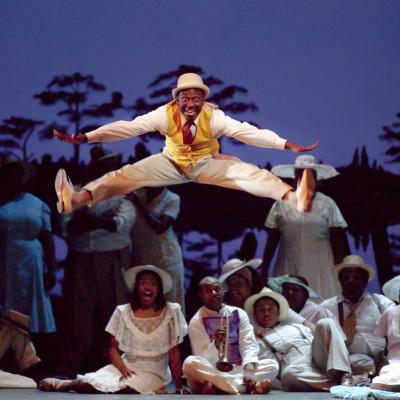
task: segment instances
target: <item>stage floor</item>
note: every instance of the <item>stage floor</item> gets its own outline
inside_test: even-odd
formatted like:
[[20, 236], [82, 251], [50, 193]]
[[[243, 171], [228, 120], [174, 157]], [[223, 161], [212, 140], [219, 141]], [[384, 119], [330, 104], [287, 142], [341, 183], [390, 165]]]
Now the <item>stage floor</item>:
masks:
[[[85, 394], [44, 392], [34, 389], [0, 389], [0, 399], [5, 400], [44, 400], [48, 399], [63, 400], [99, 400], [103, 398], [105, 400], [114, 400], [126, 398], [130, 396], [131, 399], [135, 395], [119, 395], [107, 394], [103, 395], [97, 394]], [[274, 400], [308, 400], [331, 399], [335, 398], [330, 393], [312, 392], [286, 392], [274, 390], [267, 395], [259, 398]], [[197, 395], [183, 395], [167, 394], [165, 395], [141, 395], [135, 398], [143, 400], [151, 399], [164, 400], [169, 400], [173, 398], [177, 399], [194, 399], [205, 396]], [[213, 396], [213, 397], [220, 398], [232, 398], [232, 396], [226, 395]], [[241, 395], [240, 398], [250, 398], [255, 399], [254, 395]]]

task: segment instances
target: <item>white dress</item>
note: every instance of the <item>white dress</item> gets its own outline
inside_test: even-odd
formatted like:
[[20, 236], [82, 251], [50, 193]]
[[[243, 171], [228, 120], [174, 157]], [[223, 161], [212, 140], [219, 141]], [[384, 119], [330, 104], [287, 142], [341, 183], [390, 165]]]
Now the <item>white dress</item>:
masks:
[[333, 254], [330, 241], [329, 229], [333, 227], [347, 228], [347, 224], [333, 199], [317, 191], [314, 198], [311, 211], [306, 213], [300, 213], [286, 201], [278, 201], [273, 204], [265, 223], [266, 228], [279, 229], [281, 235], [278, 254], [273, 275], [278, 276], [286, 274], [292, 274], [304, 276], [308, 281], [311, 287], [324, 298], [336, 295], [335, 284], [330, 270], [334, 264]]
[[388, 385], [393, 385], [400, 386], [400, 305], [388, 308], [382, 315], [378, 322], [375, 332], [377, 335], [388, 338], [388, 358], [389, 364], [384, 366], [381, 370], [378, 376], [374, 378], [372, 383], [376, 383]]
[[183, 341], [183, 337], [187, 334], [187, 325], [178, 303], [167, 303], [167, 305], [159, 316], [151, 318], [139, 318], [134, 316], [130, 304], [118, 306], [114, 312], [105, 330], [115, 337], [119, 344], [119, 349], [123, 352], [122, 359], [128, 369], [136, 373], [124, 380], [120, 380], [121, 374], [115, 366], [110, 364], [93, 373], [88, 373], [78, 377], [83, 381], [89, 384], [99, 391], [106, 393], [113, 393], [123, 389], [129, 387], [142, 394], [153, 394], [164, 391], [166, 386], [171, 382], [171, 374], [168, 363], [168, 351]]

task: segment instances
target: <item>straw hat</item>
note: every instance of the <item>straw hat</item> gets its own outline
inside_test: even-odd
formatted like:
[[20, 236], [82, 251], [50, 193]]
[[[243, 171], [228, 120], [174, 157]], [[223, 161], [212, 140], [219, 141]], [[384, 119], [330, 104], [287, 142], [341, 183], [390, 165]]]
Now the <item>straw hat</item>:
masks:
[[270, 298], [274, 300], [278, 303], [279, 307], [279, 320], [281, 321], [285, 319], [288, 313], [289, 307], [288, 303], [285, 297], [278, 293], [273, 291], [268, 288], [263, 288], [260, 292], [256, 294], [251, 296], [246, 300], [245, 305], [245, 310], [249, 316], [251, 316], [254, 320], [254, 304], [260, 299], [264, 297]]
[[294, 165], [278, 165], [272, 168], [271, 172], [276, 175], [283, 178], [295, 178], [295, 169], [312, 169], [316, 171], [318, 180], [328, 179], [340, 174], [333, 166], [322, 164], [318, 164], [314, 156], [310, 155], [301, 155], [296, 158]]
[[259, 259], [253, 259], [248, 261], [244, 261], [239, 259], [233, 258], [235, 259], [228, 260], [223, 266], [221, 275], [219, 278], [220, 282], [222, 283], [227, 280], [228, 277], [241, 270], [246, 267], [249, 267], [255, 270], [259, 267], [263, 260]]
[[133, 267], [127, 270], [124, 275], [126, 284], [130, 290], [133, 290], [135, 286], [137, 276], [140, 272], [144, 271], [148, 271], [156, 273], [160, 278], [162, 282], [163, 290], [163, 294], [168, 293], [172, 289], [173, 283], [172, 279], [169, 273], [163, 270], [152, 265], [145, 265], [143, 266], [139, 266]]
[[179, 92], [186, 89], [201, 89], [204, 93], [206, 99], [209, 95], [210, 91], [208, 87], [204, 84], [202, 79], [200, 75], [193, 73], [186, 73], [181, 75], [178, 79], [176, 88], [172, 90], [172, 94], [173, 98], [176, 98]]
[[332, 274], [337, 278], [335, 279], [339, 279], [339, 275], [342, 270], [346, 268], [359, 268], [363, 269], [368, 272], [369, 277], [368, 280], [370, 281], [374, 278], [375, 274], [375, 271], [373, 267], [365, 263], [365, 262], [362, 257], [361, 257], [357, 255], [349, 255], [345, 257], [344, 258], [342, 262], [342, 263], [335, 265], [332, 270]]
[[382, 290], [383, 294], [390, 299], [398, 303], [400, 303], [400, 298], [399, 300], [400, 294], [400, 275], [393, 278], [387, 282], [383, 285]]

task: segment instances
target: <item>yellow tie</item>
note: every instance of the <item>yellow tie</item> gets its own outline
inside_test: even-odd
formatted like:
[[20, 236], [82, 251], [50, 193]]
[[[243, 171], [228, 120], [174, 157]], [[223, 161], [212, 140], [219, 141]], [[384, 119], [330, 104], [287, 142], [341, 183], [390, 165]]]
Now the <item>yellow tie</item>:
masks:
[[344, 320], [343, 323], [343, 330], [346, 336], [348, 345], [351, 345], [356, 331], [357, 319], [355, 312], [356, 314], [356, 307], [352, 306], [350, 312]]

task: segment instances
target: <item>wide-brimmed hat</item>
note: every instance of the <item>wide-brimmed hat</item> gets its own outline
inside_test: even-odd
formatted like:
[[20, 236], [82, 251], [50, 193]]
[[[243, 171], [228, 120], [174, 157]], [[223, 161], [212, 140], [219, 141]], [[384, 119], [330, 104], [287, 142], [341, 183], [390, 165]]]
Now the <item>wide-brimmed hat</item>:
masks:
[[161, 282], [162, 280], [163, 292], [164, 294], [169, 292], [172, 288], [173, 284], [172, 278], [171, 278], [170, 274], [163, 270], [152, 265], [145, 265], [143, 266], [139, 266], [133, 267], [127, 270], [124, 275], [127, 286], [130, 290], [133, 290], [135, 286], [137, 276], [140, 272], [144, 271], [148, 271], [153, 272], [160, 276]]
[[176, 88], [172, 90], [172, 94], [173, 98], [176, 98], [179, 92], [186, 89], [201, 89], [204, 93], [204, 98], [208, 97], [210, 92], [209, 88], [204, 84], [202, 79], [200, 75], [193, 73], [186, 73], [181, 75], [178, 79]]
[[321, 299], [321, 298], [317, 292], [312, 288], [303, 282], [299, 279], [292, 277], [288, 275], [284, 275], [277, 277], [268, 279], [268, 285], [271, 289], [276, 291], [280, 293], [282, 293], [283, 289], [283, 285], [286, 283], [290, 283], [298, 285], [304, 288], [308, 293], [309, 298], [312, 298]]
[[247, 261], [245, 261], [235, 258], [227, 261], [224, 265], [220, 276], [219, 279], [221, 283], [224, 283], [227, 279], [230, 276], [246, 267], [249, 267], [255, 270], [259, 267], [263, 260], [259, 259], [254, 259]]
[[318, 164], [314, 156], [310, 155], [300, 155], [295, 159], [295, 164], [291, 165], [278, 165], [272, 168], [271, 172], [276, 175], [283, 178], [295, 178], [295, 169], [312, 169], [316, 171], [318, 180], [328, 179], [340, 174], [334, 167], [324, 164]]
[[400, 276], [396, 276], [387, 282], [383, 285], [382, 290], [383, 294], [390, 299], [398, 303], [400, 303], [400, 298], [399, 300], [400, 294]]
[[115, 153], [108, 149], [106, 147], [104, 144], [98, 144], [93, 146], [90, 150], [90, 154], [91, 158], [90, 163], [92, 166], [111, 158], [120, 158], [122, 157], [122, 153]]
[[355, 255], [349, 255], [345, 257], [344, 258], [342, 262], [342, 263], [335, 265], [332, 270], [332, 273], [336, 279], [339, 279], [339, 275], [342, 270], [346, 268], [359, 268], [363, 269], [368, 272], [369, 277], [368, 280], [370, 281], [374, 278], [375, 274], [375, 271], [373, 267], [367, 264], [361, 256]]
[[284, 320], [287, 316], [289, 308], [288, 302], [284, 296], [268, 288], [263, 288], [260, 292], [256, 294], [251, 296], [246, 300], [245, 305], [245, 310], [249, 316], [251, 316], [254, 320], [254, 304], [260, 299], [264, 297], [270, 298], [274, 300], [278, 303], [279, 307], [279, 319], [280, 321]]

